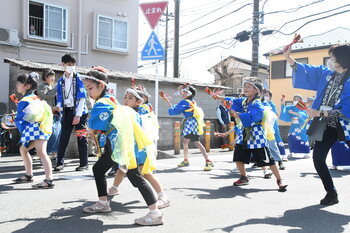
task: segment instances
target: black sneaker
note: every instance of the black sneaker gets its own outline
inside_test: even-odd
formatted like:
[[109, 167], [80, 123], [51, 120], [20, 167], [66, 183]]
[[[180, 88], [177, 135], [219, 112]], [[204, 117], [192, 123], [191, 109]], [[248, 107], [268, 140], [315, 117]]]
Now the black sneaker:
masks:
[[64, 165], [57, 165], [54, 169], [53, 171], [60, 171], [64, 169]]
[[339, 203], [337, 192], [333, 191], [329, 192], [328, 191], [326, 195], [320, 202], [320, 204], [323, 205], [333, 205]]
[[280, 170], [285, 170], [286, 167], [285, 166], [283, 162], [284, 161], [278, 161], [279, 169]]
[[87, 170], [88, 169], [88, 165], [84, 166], [75, 167], [77, 168], [74, 170], [79, 171]]

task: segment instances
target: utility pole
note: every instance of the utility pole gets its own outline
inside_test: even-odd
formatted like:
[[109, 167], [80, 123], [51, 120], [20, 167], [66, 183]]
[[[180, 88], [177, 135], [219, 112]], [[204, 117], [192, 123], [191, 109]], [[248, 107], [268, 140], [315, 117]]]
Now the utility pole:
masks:
[[258, 77], [258, 73], [259, 65], [258, 67], [259, 61], [259, 0], [254, 0], [253, 22], [253, 26], [251, 38], [252, 40], [252, 57], [251, 76], [254, 77]]
[[167, 77], [167, 66], [168, 44], [168, 8], [167, 6], [166, 13], [166, 17], [165, 24], [166, 22], [165, 35], [165, 52], [164, 56], [165, 54], [164, 69], [164, 77]]
[[173, 68], [174, 72], [173, 73], [173, 77], [179, 78], [179, 34], [180, 8], [180, 0], [175, 0], [175, 18], [174, 37], [174, 55]]

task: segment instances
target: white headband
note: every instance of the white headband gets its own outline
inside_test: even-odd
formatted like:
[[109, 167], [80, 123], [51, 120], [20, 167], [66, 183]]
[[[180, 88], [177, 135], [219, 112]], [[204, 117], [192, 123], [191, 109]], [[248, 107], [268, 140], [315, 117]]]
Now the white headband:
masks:
[[246, 82], [245, 80], [243, 85], [246, 83], [251, 83], [249, 84], [253, 85], [254, 88], [258, 90], [259, 94], [261, 92], [259, 88], [251, 81], [250, 80], [246, 80]]
[[192, 96], [194, 94], [187, 88], [185, 88], [181, 90], [181, 92], [186, 94], [186, 97]]
[[94, 80], [95, 81], [103, 84], [107, 87], [108, 86], [107, 83], [102, 80], [100, 80], [92, 76], [82, 75], [81, 76], [83, 80], [86, 79]]
[[126, 95], [127, 93], [131, 93], [132, 94], [138, 99], [143, 101], [143, 99], [135, 89], [130, 88], [126, 89], [125, 94]]

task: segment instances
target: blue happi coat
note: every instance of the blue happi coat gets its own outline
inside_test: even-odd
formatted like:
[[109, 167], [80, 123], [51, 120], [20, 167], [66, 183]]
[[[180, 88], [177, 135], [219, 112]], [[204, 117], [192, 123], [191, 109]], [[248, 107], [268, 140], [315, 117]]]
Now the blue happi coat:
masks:
[[[80, 100], [80, 99], [85, 98], [86, 100], [87, 96], [87, 93], [80, 75], [78, 73], [74, 73], [74, 76], [76, 76], [76, 82], [75, 87], [76, 87], [74, 91], [75, 95], [73, 97], [75, 101], [75, 107], [77, 107]], [[62, 84], [64, 81], [63, 75], [58, 81], [57, 84], [57, 104], [60, 105], [61, 109], [63, 109], [64, 104], [63, 93], [62, 88], [63, 88]], [[84, 103], [82, 115], [86, 114], [89, 112], [88, 111], [86, 103], [85, 101]]]
[[[326, 90], [330, 80], [334, 72], [327, 67], [322, 65], [320, 66], [314, 66], [306, 64], [296, 63], [297, 66], [292, 75], [293, 85], [294, 88], [299, 88], [303, 89], [316, 91], [316, 96], [312, 106], [313, 109], [319, 110]], [[334, 104], [334, 109], [339, 109], [343, 115], [339, 117], [339, 121], [343, 129], [346, 141], [350, 141], [350, 78], [346, 77], [344, 84], [343, 90], [340, 96], [338, 101]]]
[[[276, 120], [273, 127], [274, 131], [274, 134], [277, 145], [281, 155], [285, 155], [286, 154], [285, 152], [284, 143], [281, 137], [278, 122], [278, 120]], [[268, 105], [274, 113], [278, 116], [278, 112], [275, 104], [272, 100], [267, 102], [265, 100], [264, 104]]]
[[[289, 106], [281, 105], [281, 110], [280, 119], [287, 122], [291, 122], [291, 123], [288, 135], [288, 143], [289, 149], [291, 153], [309, 153], [310, 151], [308, 139], [308, 137], [306, 133], [306, 128], [304, 127], [303, 126], [305, 122], [308, 117], [306, 111], [298, 109], [295, 105]], [[289, 109], [299, 114], [299, 116], [294, 115], [289, 113]]]
[[240, 98], [230, 97], [226, 97], [224, 100], [232, 102], [231, 109], [239, 113], [239, 117], [242, 124], [240, 127], [240, 130], [236, 131], [237, 136], [236, 143], [241, 144], [247, 149], [256, 149], [266, 147], [268, 146], [268, 141], [265, 134], [264, 129], [262, 125], [262, 121], [264, 116], [264, 107], [260, 100], [257, 99], [246, 104], [247, 98], [245, 97]]

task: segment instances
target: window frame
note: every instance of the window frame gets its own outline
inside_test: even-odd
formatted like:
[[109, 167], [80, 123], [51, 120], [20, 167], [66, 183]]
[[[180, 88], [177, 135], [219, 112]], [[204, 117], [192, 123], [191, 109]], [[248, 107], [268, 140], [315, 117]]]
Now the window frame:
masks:
[[[116, 18], [100, 14], [96, 14], [96, 22], [95, 20], [96, 26], [96, 31], [95, 35], [96, 43], [95, 48], [105, 50], [119, 52], [124, 53], [128, 53], [129, 49], [129, 21], [126, 19]], [[100, 38], [99, 34], [100, 30], [100, 17], [101, 17], [112, 20], [112, 30], [111, 47], [100, 45]], [[113, 41], [115, 41], [114, 35], [115, 25], [115, 21], [125, 22], [126, 24], [126, 39], [125, 44], [126, 42], [126, 48], [118, 48], [113, 46]]]
[[[48, 4], [45, 2], [34, 0], [29, 0], [28, 3], [27, 20], [28, 18], [27, 25], [28, 26], [29, 26], [30, 8], [30, 4], [33, 3], [37, 3], [43, 5], [43, 36], [31, 35], [29, 29], [29, 27], [27, 27], [27, 38], [33, 39], [37, 39], [42, 40], [55, 42], [68, 43], [69, 27], [69, 9], [66, 7], [64, 7], [52, 4]], [[45, 31], [46, 25], [46, 16], [47, 18], [46, 11], [46, 6], [51, 7], [49, 6], [54, 7], [62, 9], [62, 15], [64, 9], [66, 12], [66, 19], [65, 26], [66, 30], [65, 33], [65, 37], [64, 39], [60, 39], [50, 38], [46, 34], [46, 29]], [[62, 27], [64, 23], [63, 15], [61, 19], [62, 21]], [[63, 38], [63, 34], [64, 32], [62, 29], [61, 34]]]
[[[289, 64], [290, 63], [286, 62], [285, 69], [285, 78], [292, 78], [292, 75], [288, 76], [290, 75], [287, 75], [289, 70], [292, 71], [292, 69]], [[301, 58], [295, 58], [296, 63], [297, 62], [300, 62], [300, 60], [304, 60], [305, 59], [307, 63], [302, 63], [304, 64], [308, 64], [309, 62], [309, 58], [307, 57], [303, 57]], [[287, 68], [289, 67], [290, 69]]]

